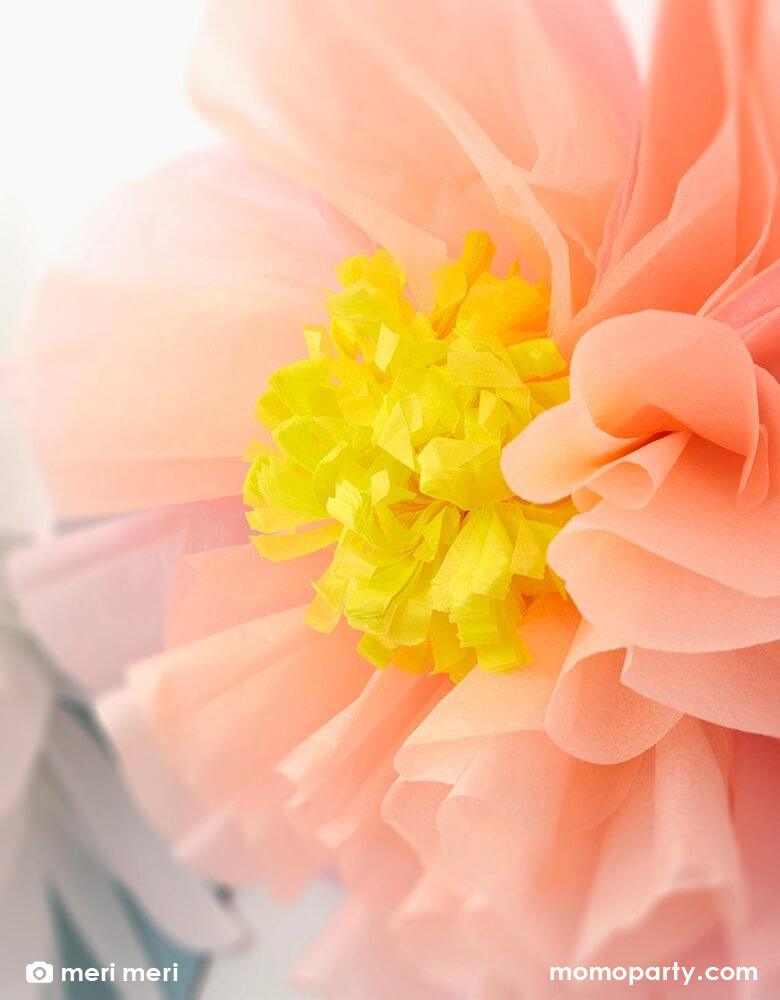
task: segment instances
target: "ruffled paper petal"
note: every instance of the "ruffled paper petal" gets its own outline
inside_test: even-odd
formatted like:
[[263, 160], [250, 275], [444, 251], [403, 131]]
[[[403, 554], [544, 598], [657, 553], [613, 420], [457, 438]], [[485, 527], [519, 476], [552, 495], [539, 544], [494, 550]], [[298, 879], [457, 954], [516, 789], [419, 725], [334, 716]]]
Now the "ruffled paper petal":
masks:
[[558, 535], [551, 563], [564, 577], [583, 617], [620, 646], [636, 645], [670, 651], [697, 652], [740, 648], [774, 641], [780, 632], [780, 597], [760, 598], [730, 588], [677, 565], [603, 530], [583, 526]]
[[302, 322], [315, 320], [322, 287], [333, 279], [333, 267], [348, 253], [365, 248], [354, 230], [321, 202], [231, 152], [213, 152], [191, 156], [126, 189], [102, 206], [82, 240], [43, 280], [24, 335], [27, 369], [23, 372], [29, 427], [60, 514], [71, 518], [239, 494], [245, 471], [240, 459], [256, 432], [252, 414], [260, 386], [273, 370], [300, 354]]
[[692, 4], [667, 2], [662, 5], [637, 158], [620, 200], [615, 204], [608, 229], [608, 245], [601, 251], [598, 281], [590, 301], [564, 335], [564, 349], [571, 349], [584, 331], [605, 318], [653, 307], [692, 313], [713, 308], [774, 259], [770, 251], [778, 220], [777, 155], [769, 138], [776, 103], [767, 74], [756, 90], [743, 83], [761, 58], [777, 42], [771, 30], [765, 47], [759, 22], [766, 19], [772, 4], [709, 4], [702, 8]]
[[639, 453], [633, 449], [638, 442], [611, 435], [598, 428], [581, 400], [573, 399], [552, 408], [535, 419], [520, 435], [503, 450], [501, 465], [506, 481], [519, 496], [540, 503], [551, 503], [582, 488], [606, 465], [617, 464], [630, 451], [633, 459]]
[[[411, 956], [418, 966], [449, 999], [460, 1000], [475, 996], [496, 997], [533, 989], [533, 996], [544, 996], [536, 990], [540, 983], [539, 968], [531, 952], [484, 898], [477, 893], [459, 893], [447, 884], [429, 876], [421, 880], [417, 888], [393, 918], [393, 932], [403, 954]], [[524, 971], [521, 977], [517, 975], [520, 966]]]
[[241, 545], [226, 546], [182, 557], [174, 568], [168, 595], [165, 635], [166, 646], [181, 645], [259, 617], [304, 603], [312, 594], [311, 580], [318, 578], [327, 566], [327, 553], [319, 552], [292, 562], [271, 563], [259, 558], [255, 545], [249, 542]]
[[739, 336], [725, 324], [681, 314], [651, 310], [610, 320], [593, 328], [581, 342], [571, 364], [572, 396], [582, 399], [597, 426], [609, 434], [628, 439], [644, 437], [661, 431], [688, 430], [724, 448], [748, 456], [755, 448], [758, 420], [754, 364]]
[[722, 767], [722, 748], [702, 724], [690, 719], [681, 721], [657, 746], [652, 757], [648, 756], [628, 798], [610, 823], [601, 850], [599, 865], [580, 936], [578, 960], [585, 964], [596, 959], [606, 964], [630, 954], [632, 964], [658, 963], [696, 941], [722, 916], [740, 904], [740, 870]]
[[341, 1000], [364, 1000], [367, 995], [378, 1000], [397, 1000], [398, 996], [410, 1000], [450, 1000], [448, 993], [427, 981], [416, 964], [406, 957], [393, 938], [384, 915], [357, 900], [345, 904], [296, 967], [294, 984], [310, 994], [337, 997]]
[[350, 817], [350, 804], [354, 809], [356, 797], [373, 782], [377, 773], [383, 773], [384, 786], [379, 789], [379, 798], [372, 803], [374, 816], [379, 814], [383, 795], [394, 779], [393, 758], [410, 733], [428, 714], [451, 685], [445, 678], [423, 679], [392, 668], [374, 674], [358, 698], [301, 744], [280, 763], [280, 772], [295, 784], [297, 790], [290, 807], [297, 810], [305, 808], [307, 823], [328, 824], [326, 835], [331, 841], [355, 828], [355, 817]]
[[731, 933], [736, 963], [754, 965], [761, 970], [762, 996], [769, 998], [780, 980], [780, 959], [776, 945], [780, 924], [777, 901], [780, 896], [780, 874], [773, 860], [775, 841], [773, 834], [780, 819], [780, 745], [777, 740], [737, 733], [734, 740], [733, 806], [735, 829], [738, 838], [746, 879], [751, 889], [746, 920]]
[[713, 312], [713, 318], [726, 322], [739, 331], [756, 364], [768, 370], [776, 379], [780, 379], [780, 260], [776, 260], [762, 272], [741, 288]]
[[394, 760], [399, 775], [407, 778], [454, 781], [457, 775], [450, 769], [461, 754], [466, 762], [473, 752], [473, 744], [486, 737], [526, 730], [543, 730], [547, 703], [575, 632], [579, 619], [573, 606], [556, 596], [546, 596], [524, 618], [523, 635], [533, 656], [532, 662], [508, 673], [498, 675], [475, 670], [450, 690], [407, 739]]
[[[662, 558], [723, 585], [756, 597], [774, 597], [780, 595], [780, 497], [747, 510], [736, 504], [743, 464], [739, 457], [720, 450], [698, 439], [692, 439], [650, 502], [640, 510], [626, 509], [606, 501], [575, 520], [569, 529], [574, 535], [579, 531], [592, 530], [609, 532]], [[555, 539], [549, 550], [550, 564], [566, 579], [568, 566], [557, 556]]]
[[570, 319], [574, 299], [581, 303], [593, 278], [595, 254], [609, 202], [624, 166], [627, 134], [634, 120], [636, 81], [624, 43], [607, 6], [598, 4], [599, 33], [577, 34], [583, 20], [577, 4], [563, 1], [537, 17], [534, 6], [492, 3], [479, 9], [478, 29], [493, 39], [489, 61], [475, 57], [473, 9], [466, 3], [374, 3], [358, 10], [343, 1], [252, 6], [241, 0], [216, 0], [211, 6], [195, 61], [193, 83], [197, 101], [225, 130], [262, 160], [316, 189], [405, 263], [413, 288], [428, 281], [432, 261], [459, 245], [466, 230], [476, 225], [491, 230], [506, 255], [509, 235], [543, 274], [552, 267], [561, 323]]
[[[637, 763], [618, 764], [611, 768], [590, 763], [561, 751], [545, 733], [515, 733], [489, 739], [474, 756], [454, 786], [449, 798], [464, 797], [483, 804], [485, 808], [505, 815], [513, 824], [540, 837], [551, 837], [562, 833], [581, 832], [597, 826], [613, 813], [630, 788], [637, 769]], [[449, 802], [441, 809], [446, 812]]]
[[650, 698], [656, 699], [685, 713], [727, 727], [780, 738], [780, 720], [777, 709], [780, 699], [780, 642], [767, 645], [690, 655], [634, 648], [629, 651], [622, 674], [623, 683]]
[[601, 764], [613, 764], [633, 758], [653, 747], [680, 718], [681, 711], [669, 707], [665, 699], [654, 701], [640, 695], [622, 682], [621, 674], [627, 653], [583, 622], [574, 640], [548, 705], [545, 720], [546, 729], [550, 736], [562, 749], [579, 758]]
[[28, 626], [32, 628], [53, 658], [83, 686], [95, 692], [116, 683], [123, 669], [134, 660], [157, 652], [163, 647], [167, 593], [176, 561], [185, 553], [202, 551], [215, 545], [244, 540], [247, 531], [242, 505], [236, 500], [188, 504], [146, 513], [57, 536], [30, 548], [19, 549], [9, 561], [9, 575], [14, 597]]
[[[626, 477], [626, 461], [645, 469], [644, 482], [628, 489], [629, 506], [633, 506], [659, 486], [679, 455], [683, 439], [661, 445], [652, 438], [661, 432], [694, 433], [745, 458], [748, 471], [758, 446], [759, 418], [755, 368], [750, 355], [738, 334], [724, 324], [685, 315], [651, 311], [617, 318], [596, 326], [581, 340], [572, 362], [571, 379], [572, 400], [541, 415], [505, 450], [501, 465], [508, 482], [520, 496], [545, 503], [578, 489], [614, 466]], [[624, 491], [609, 482], [591, 488], [596, 492], [610, 492], [618, 500]], [[640, 446], [647, 439], [651, 452], [643, 457]]]
[[[274, 786], [272, 767], [282, 754], [343, 704], [356, 694], [366, 679], [352, 662], [342, 676], [346, 689], [333, 678], [333, 699], [298, 701], [297, 726], [288, 714], [297, 701], [292, 694], [296, 671], [305, 670], [305, 662], [323, 678], [299, 609], [228, 630], [182, 647], [132, 671], [128, 686], [102, 701], [100, 712], [123, 752], [123, 763], [141, 801], [170, 837], [183, 842], [185, 850], [205, 863], [210, 874], [228, 881], [255, 873], [264, 865], [258, 843], [273, 832], [274, 813], [266, 810], [279, 791]], [[253, 832], [250, 820], [258, 805], [266, 807], [264, 827]], [[170, 799], [160, 795], [159, 769], [173, 793]], [[258, 744], [256, 733], [266, 717], [263, 742]], [[286, 676], [291, 681], [286, 698], [281, 696]], [[207, 833], [205, 845], [195, 826]], [[289, 875], [279, 868], [280, 883]], [[296, 654], [296, 640], [304, 640]], [[224, 849], [232, 843], [241, 850]], [[245, 859], [237, 868], [234, 858]]]
[[[487, 982], [505, 981], [510, 995], [525, 990], [544, 997], [546, 987], [536, 978], [552, 964], [648, 964], [662, 960], [672, 948], [677, 958], [699, 941], [707, 945], [707, 934], [727, 912], [738, 924], [743, 886], [729, 810], [727, 778], [728, 745], [721, 733], [692, 720], [679, 722], [651, 752], [626, 765], [570, 773], [566, 810], [580, 794], [585, 805], [590, 794], [605, 807], [598, 826], [587, 833], [578, 828], [577, 835], [535, 838], [523, 825], [522, 808], [530, 786], [521, 779], [513, 796], [484, 794], [502, 768], [517, 766], [516, 777], [526, 769], [553, 777], [545, 768], [541, 744], [536, 745], [537, 764], [531, 754], [501, 755], [497, 752], [508, 736], [483, 741], [496, 751], [481, 776], [478, 768], [449, 784], [422, 780], [399, 782], [387, 798], [386, 813], [420, 851], [428, 873], [394, 916], [392, 924], [404, 949], [455, 996], [471, 996]], [[595, 778], [599, 770], [605, 774], [602, 798]], [[698, 954], [724, 954], [722, 940], [716, 950]], [[528, 734], [533, 741], [545, 739], [541, 734]], [[473, 936], [476, 925], [488, 934]], [[677, 929], [671, 937], [666, 933], [670, 923]]]
[[373, 676], [357, 699], [300, 745], [280, 763], [278, 769], [295, 787], [285, 806], [288, 817], [305, 838], [314, 835], [336, 862], [341, 877], [354, 896], [386, 909], [398, 904], [420, 875], [419, 863], [409, 845], [383, 820], [383, 801], [396, 778], [392, 759], [409, 734], [451, 685], [445, 678], [415, 678], [393, 668]]
[[572, 365], [572, 400], [541, 415], [505, 450], [502, 466], [509, 483], [523, 496], [546, 502], [572, 491], [582, 513], [570, 521], [550, 545], [547, 558], [585, 618], [620, 644], [689, 652], [756, 645], [777, 638], [780, 499], [776, 471], [780, 457], [780, 389], [770, 374], [755, 365], [739, 333], [724, 324], [691, 316], [650, 312], [606, 321], [589, 332], [578, 345]]
[[594, 506], [600, 497], [621, 508], [636, 509], [646, 506], [664, 481], [688, 443], [689, 435], [684, 432], [676, 432], [651, 440], [640, 448], [605, 465], [587, 481], [587, 487], [577, 487], [578, 499], [588, 493], [593, 499]]

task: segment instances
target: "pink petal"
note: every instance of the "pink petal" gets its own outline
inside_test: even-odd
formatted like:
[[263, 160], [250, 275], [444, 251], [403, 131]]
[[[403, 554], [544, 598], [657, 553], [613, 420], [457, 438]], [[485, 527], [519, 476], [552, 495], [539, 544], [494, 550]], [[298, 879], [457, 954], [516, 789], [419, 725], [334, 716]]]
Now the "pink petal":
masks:
[[733, 933], [736, 962], [758, 966], [766, 997], [771, 997], [780, 979], [780, 958], [777, 947], [780, 918], [776, 901], [780, 895], [780, 873], [775, 863], [776, 841], [774, 834], [780, 821], [780, 744], [777, 740], [737, 733], [734, 742], [733, 805], [735, 829], [739, 841], [746, 879], [750, 888], [749, 907], [746, 920]]
[[302, 354], [301, 322], [318, 319], [323, 284], [333, 281], [335, 263], [364, 245], [349, 226], [322, 203], [233, 153], [219, 152], [191, 156], [128, 188], [102, 206], [82, 244], [43, 281], [25, 334], [27, 407], [32, 434], [61, 515], [73, 517], [238, 494], [246, 471], [240, 459], [259, 430], [252, 414], [267, 377], [276, 367]]
[[607, 433], [628, 439], [667, 430], [687, 429], [727, 449], [747, 456], [755, 448], [758, 420], [754, 367], [749, 353], [737, 334], [724, 324], [691, 316], [652, 310], [606, 321], [590, 331], [580, 344], [572, 363], [572, 395], [583, 401], [597, 426]]
[[314, 596], [310, 581], [319, 577], [329, 561], [328, 553], [319, 552], [306, 557], [286, 562], [272, 563], [261, 558], [253, 543], [214, 549], [182, 557], [174, 568], [168, 593], [165, 638], [167, 647], [184, 644], [276, 611], [301, 605]]
[[590, 302], [560, 339], [565, 350], [571, 350], [584, 331], [605, 318], [652, 308], [689, 312], [712, 309], [775, 258], [769, 250], [776, 235], [780, 208], [776, 193], [777, 151], [771, 146], [777, 106], [767, 74], [758, 93], [743, 82], [774, 44], [762, 45], [761, 17], [766, 21], [771, 4], [697, 4], [666, 2], [662, 7], [636, 164], [610, 217], [608, 243], [600, 257], [599, 278]]
[[629, 652], [622, 675], [623, 683], [650, 698], [656, 699], [685, 713], [732, 729], [780, 737], [780, 720], [777, 709], [780, 699], [780, 643], [776, 642], [768, 645], [695, 654], [673, 653], [634, 648]]
[[[731, 588], [758, 597], [780, 597], [780, 531], [780, 497], [772, 497], [756, 507], [746, 509], [736, 503], [743, 463], [739, 458], [694, 437], [652, 499], [642, 509], [629, 509], [606, 501], [572, 521], [562, 533], [595, 530], [609, 532], [662, 558]], [[557, 554], [557, 540], [550, 548], [551, 563], [566, 578], [568, 563]]]
[[245, 538], [247, 529], [242, 506], [237, 500], [219, 500], [161, 509], [65, 534], [16, 552], [9, 562], [9, 576], [15, 597], [26, 622], [60, 666], [91, 691], [100, 691], [115, 683], [125, 667], [134, 660], [160, 651], [164, 642], [166, 596], [176, 562], [183, 553], [199, 551]]
[[741, 288], [714, 311], [713, 317], [727, 323], [740, 332], [756, 364], [768, 370], [776, 379], [780, 378], [780, 260], [776, 260], [762, 272]]
[[520, 669], [497, 675], [475, 670], [448, 692], [405, 742], [396, 757], [396, 767], [400, 776], [436, 780], [456, 780], [449, 769], [459, 757], [459, 748], [469, 760], [473, 753], [473, 744], [486, 737], [528, 730], [543, 730], [545, 710], [561, 666], [565, 659], [579, 620], [574, 608], [556, 596], [544, 598], [524, 619], [522, 635], [534, 657], [533, 662]]
[[[231, 136], [264, 161], [317, 190], [380, 243], [402, 258], [418, 288], [427, 265], [458, 249], [466, 230], [475, 226], [491, 230], [506, 257], [520, 249], [543, 273], [552, 265], [561, 322], [570, 318], [573, 294], [581, 302], [593, 278], [595, 255], [609, 203], [622, 172], [636, 105], [636, 78], [613, 15], [606, 4], [597, 4], [598, 33], [578, 31], [584, 22], [576, 2], [560, 0], [557, 12], [501, 1], [481, 6], [477, 19], [467, 0], [445, 4], [437, 0], [371, 3], [360, 7], [337, 0], [277, 5], [217, 0], [211, 6], [194, 64], [193, 85], [197, 102]], [[475, 43], [475, 29], [490, 41], [488, 58]]]
[[582, 759], [604, 765], [628, 760], [653, 747], [678, 720], [681, 713], [667, 706], [665, 700], [655, 701], [644, 697], [622, 683], [620, 675], [627, 652], [582, 622], [552, 695], [546, 713], [546, 729], [551, 738], [566, 752]]
[[584, 618], [620, 646], [636, 645], [669, 651], [698, 652], [740, 648], [774, 641], [780, 633], [780, 597], [760, 598], [730, 588], [675, 564], [601, 529], [581, 527], [572, 522], [555, 540], [550, 549], [551, 564], [564, 578], [568, 589]]
[[625, 802], [610, 823], [604, 840], [590, 904], [581, 933], [579, 959], [584, 965], [597, 958], [600, 963], [620, 962], [629, 954], [632, 965], [656, 964], [681, 951], [702, 936], [728, 907], [732, 913], [739, 900], [740, 871], [725, 782], [716, 745], [712, 744], [704, 727], [693, 719], [682, 720], [658, 745], [652, 757], [646, 757], [642, 771]]

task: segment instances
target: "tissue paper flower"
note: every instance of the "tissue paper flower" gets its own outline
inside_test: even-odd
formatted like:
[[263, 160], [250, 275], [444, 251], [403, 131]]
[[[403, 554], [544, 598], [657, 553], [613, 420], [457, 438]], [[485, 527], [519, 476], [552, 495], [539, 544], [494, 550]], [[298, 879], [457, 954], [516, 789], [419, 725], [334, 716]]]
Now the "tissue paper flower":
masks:
[[[2, 696], [4, 768], [0, 834], [2, 846], [0, 982], [5, 996], [19, 996], [27, 961], [47, 961], [57, 965], [79, 965], [73, 954], [63, 951], [66, 929], [89, 956], [84, 965], [155, 966], [164, 952], [178, 962], [180, 984], [196, 973], [202, 952], [219, 953], [242, 942], [243, 925], [199, 878], [172, 859], [168, 848], [137, 813], [105, 751], [68, 701], [41, 669], [23, 636], [14, 636], [4, 623], [1, 642], [5, 688]], [[139, 983], [136, 995], [152, 998], [163, 995], [167, 988]]]
[[[0, 994], [17, 997], [23, 988], [43, 996], [41, 988], [22, 986], [27, 962], [44, 960], [56, 965], [79, 965], [72, 949], [77, 945], [86, 953], [85, 965], [144, 966], [161, 964], [162, 957], [178, 961], [180, 986], [196, 974], [203, 952], [218, 953], [242, 942], [246, 924], [203, 881], [171, 857], [170, 848], [138, 814], [106, 749], [97, 737], [84, 696], [44, 656], [19, 621], [5, 582], [6, 559], [23, 540], [48, 532], [48, 501], [28, 447], [5, 393], [0, 393], [0, 450], [2, 454], [2, 518], [0, 525], [0, 746], [2, 761], [0, 772]], [[167, 986], [138, 983], [135, 994], [152, 998], [167, 994]]]
[[[780, 777], [780, 481], [780, 212], [777, 207], [780, 107], [773, 81], [780, 45], [778, 7], [768, 2], [665, 2], [642, 110], [631, 62], [607, 4], [560, 0], [487, 4], [324, 0], [277, 5], [215, 0], [197, 50], [192, 84], [198, 103], [244, 151], [187, 158], [105, 205], [79, 249], [45, 280], [31, 326], [25, 377], [30, 427], [63, 518], [145, 511], [70, 534], [15, 560], [14, 583], [28, 621], [68, 668], [105, 693], [117, 668], [137, 660], [100, 708], [139, 798], [190, 863], [232, 883], [263, 877], [284, 894], [333, 865], [349, 891], [343, 908], [300, 971], [303, 982], [333, 997], [489, 998], [564, 994], [549, 965], [757, 965], [757, 997], [776, 993], [780, 891], [773, 843]], [[251, 542], [237, 496], [245, 479]], [[674, 989], [650, 981], [648, 996]]]

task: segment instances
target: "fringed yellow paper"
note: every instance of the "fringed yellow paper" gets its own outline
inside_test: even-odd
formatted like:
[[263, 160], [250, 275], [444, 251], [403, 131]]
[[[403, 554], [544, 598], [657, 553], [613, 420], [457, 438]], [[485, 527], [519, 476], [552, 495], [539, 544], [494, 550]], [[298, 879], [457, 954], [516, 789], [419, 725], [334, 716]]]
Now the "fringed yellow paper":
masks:
[[478, 663], [485, 670], [505, 671], [529, 661], [520, 626], [525, 609], [541, 595], [562, 586], [546, 564], [546, 546], [575, 511], [570, 502], [544, 507], [523, 502], [507, 487], [500, 468], [501, 449], [541, 411], [568, 398], [565, 362], [545, 331], [549, 302], [546, 286], [528, 283], [514, 269], [503, 279], [489, 273], [495, 247], [485, 233], [468, 235], [462, 257], [435, 275], [436, 303], [429, 316], [416, 310], [404, 293], [405, 277], [400, 265], [385, 251], [348, 258], [337, 272], [343, 289], [328, 296], [329, 325], [305, 330], [310, 357], [277, 370], [258, 405], [257, 418], [272, 431], [277, 448], [252, 447], [244, 495], [258, 550], [271, 561], [294, 558], [334, 544], [333, 560], [318, 581], [306, 621], [321, 632], [333, 629], [342, 617], [364, 634], [357, 648], [378, 667], [393, 663], [413, 672], [444, 672], [457, 681]]

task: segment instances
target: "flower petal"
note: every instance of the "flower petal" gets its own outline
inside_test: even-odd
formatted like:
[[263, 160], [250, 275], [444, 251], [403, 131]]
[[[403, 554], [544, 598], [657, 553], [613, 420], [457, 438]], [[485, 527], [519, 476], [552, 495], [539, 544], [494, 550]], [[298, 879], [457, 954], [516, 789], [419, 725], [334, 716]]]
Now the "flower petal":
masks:
[[[584, 18], [577, 2], [559, 0], [555, 8], [500, 0], [482, 5], [477, 16], [467, 0], [444, 4], [441, 0], [382, 0], [358, 7], [342, 0], [257, 5], [241, 0], [216, 0], [211, 6], [194, 64], [193, 85], [197, 103], [231, 135], [264, 161], [317, 190], [406, 264], [414, 287], [423, 247], [428, 264], [459, 244], [468, 229], [477, 226], [493, 233], [505, 258], [519, 246], [543, 274], [551, 257], [562, 322], [571, 317], [571, 296], [581, 303], [593, 278], [596, 251], [610, 199], [621, 174], [636, 106], [636, 77], [609, 5], [598, 3]], [[481, 38], [490, 38], [488, 58], [474, 45], [475, 25]], [[600, 31], [579, 32], [585, 20]]]
[[236, 500], [189, 504], [144, 513], [59, 536], [15, 552], [8, 565], [10, 584], [25, 621], [63, 669], [88, 689], [98, 692], [115, 683], [122, 671], [131, 661], [160, 651], [164, 642], [166, 595], [176, 561], [183, 554], [245, 539], [247, 531], [242, 505]]
[[281, 892], [291, 892], [320, 865], [323, 854], [311, 837], [303, 841], [284, 816], [283, 803], [290, 795], [290, 783], [274, 772], [282, 757], [357, 697], [371, 675], [371, 667], [354, 651], [354, 635], [347, 628], [322, 637], [303, 624], [303, 608], [295, 608], [263, 617], [182, 646], [137, 665], [129, 672], [126, 685], [101, 701], [101, 714], [116, 743], [136, 794], [155, 820], [189, 857], [217, 878], [244, 881], [262, 874], [272, 880]]
[[474, 744], [487, 737], [527, 730], [540, 731], [544, 728], [544, 713], [556, 679], [567, 653], [579, 620], [573, 607], [556, 596], [547, 596], [540, 601], [523, 619], [523, 637], [532, 653], [533, 661], [519, 669], [500, 674], [475, 670], [451, 689], [408, 738], [396, 756], [395, 764], [400, 776], [422, 780], [454, 780], [453, 767], [457, 768], [458, 748], [470, 760]]
[[589, 302], [562, 337], [562, 348], [569, 351], [588, 328], [608, 317], [654, 307], [692, 313], [712, 309], [774, 259], [768, 248], [780, 214], [777, 187], [777, 158], [771, 147], [771, 85], [765, 84], [763, 93], [744, 83], [768, 52], [778, 53], [776, 31], [763, 47], [761, 21], [769, 22], [772, 3], [697, 5], [666, 0], [661, 8], [641, 136], [636, 160], [609, 221], [607, 245], [601, 250], [598, 282]]
[[620, 646], [634, 645], [671, 651], [698, 652], [740, 648], [774, 641], [780, 633], [780, 597], [760, 598], [730, 588], [666, 560], [609, 532], [572, 523], [556, 537], [550, 551], [550, 563], [563, 577], [583, 617]]
[[718, 747], [702, 723], [686, 718], [674, 727], [647, 758], [630, 794], [611, 821], [603, 843], [589, 908], [582, 927], [578, 957], [583, 964], [596, 957], [605, 964], [629, 954], [636, 965], [657, 963], [670, 954], [678, 955], [711, 927], [725, 906], [732, 912], [740, 900], [740, 876], [737, 850], [729, 812], [729, 802]]
[[[605, 500], [587, 513], [579, 515], [564, 531], [602, 530], [609, 532], [662, 558], [726, 586], [757, 597], [780, 597], [780, 497], [772, 497], [756, 507], [745, 509], [736, 503], [743, 463], [739, 457], [693, 437], [651, 501], [642, 509], [628, 509]], [[554, 541], [550, 548], [551, 565], [566, 579], [567, 565], [556, 556]]]
[[653, 747], [678, 720], [681, 713], [662, 701], [653, 701], [639, 694], [621, 682], [621, 672], [627, 653], [584, 622], [580, 626], [548, 705], [545, 722], [548, 734], [563, 750], [584, 760], [603, 765], [614, 764], [630, 759]]
[[768, 645], [690, 655], [635, 648], [630, 649], [622, 674], [623, 683], [650, 698], [654, 698], [685, 713], [730, 728], [772, 736], [780, 737], [780, 720], [777, 709], [780, 699], [780, 641]]
[[183, 556], [174, 567], [168, 594], [165, 635], [167, 647], [181, 645], [282, 609], [299, 606], [312, 596], [311, 580], [317, 578], [324, 571], [326, 559], [321, 551], [291, 562], [272, 563], [259, 557], [256, 546], [250, 542]]
[[104, 205], [81, 244], [43, 282], [24, 337], [28, 352], [24, 376], [31, 432], [60, 513], [70, 518], [238, 494], [245, 474], [240, 459], [256, 432], [253, 411], [265, 379], [275, 368], [301, 354], [301, 322], [319, 318], [315, 307], [340, 258], [363, 247], [351, 227], [320, 202], [233, 153], [195, 154], [128, 188]]

